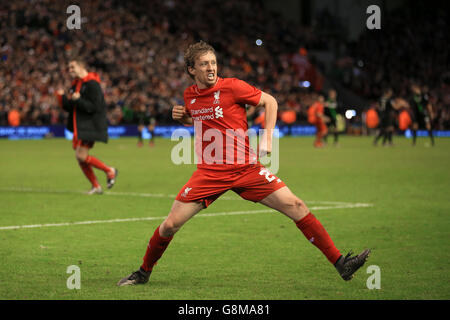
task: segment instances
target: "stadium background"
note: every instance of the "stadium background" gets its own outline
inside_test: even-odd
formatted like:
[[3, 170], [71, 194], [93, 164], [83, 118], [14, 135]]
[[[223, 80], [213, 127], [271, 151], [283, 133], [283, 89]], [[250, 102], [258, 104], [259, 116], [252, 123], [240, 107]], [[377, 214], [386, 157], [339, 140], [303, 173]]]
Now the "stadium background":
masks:
[[[244, 201], [230, 192], [186, 225], [168, 249], [147, 286], [117, 289], [116, 282], [139, 265], [150, 234], [166, 215], [174, 196], [196, 168], [192, 165], [175, 166], [169, 159], [173, 141], [158, 138], [154, 148], [136, 148], [137, 138], [112, 139], [107, 145], [98, 143], [92, 151], [122, 170], [115, 188], [101, 196], [85, 196], [88, 185], [74, 158], [70, 142], [64, 139], [20, 140], [0, 139], [0, 299], [156, 299], [297, 299], [449, 299], [449, 182], [450, 140], [438, 137], [434, 148], [424, 148], [424, 138], [413, 148], [409, 139], [397, 135], [394, 148], [375, 148], [364, 127], [363, 112], [379, 100], [382, 86], [391, 85], [398, 95], [407, 96], [410, 81], [421, 81], [431, 98], [436, 114], [432, 128], [444, 135], [449, 129], [449, 53], [448, 12], [441, 1], [282, 1], [190, 0], [182, 1], [0, 1], [0, 136], [13, 138], [52, 136], [50, 128], [62, 136], [66, 114], [59, 109], [54, 94], [59, 85], [67, 89], [70, 83], [65, 65], [69, 56], [80, 55], [100, 74], [107, 104], [110, 135], [137, 134], [133, 113], [142, 104], [156, 115], [161, 136], [170, 133], [175, 124], [170, 118], [171, 105], [181, 102], [183, 89], [192, 83], [183, 71], [183, 51], [187, 44], [202, 38], [217, 48], [221, 76], [235, 76], [273, 94], [280, 104], [279, 128], [284, 126], [281, 115], [284, 110], [295, 110], [298, 134], [312, 135], [306, 120], [307, 109], [313, 100], [314, 93], [335, 87], [343, 107], [356, 110], [356, 116], [346, 120], [348, 136], [342, 137], [340, 148], [313, 149], [311, 136], [280, 139], [280, 170], [278, 174], [314, 211], [343, 252], [373, 248], [369, 264], [381, 267], [381, 290], [368, 290], [366, 270], [360, 270], [351, 282], [343, 282], [315, 248], [306, 242], [286, 217], [263, 211], [267, 208]], [[368, 4], [380, 4], [382, 30], [368, 30], [365, 26]], [[67, 8], [70, 4], [79, 4], [82, 18], [81, 30], [66, 30]], [[82, 268], [81, 290], [68, 290], [66, 268], [72, 264]]]
[[[54, 95], [57, 86], [68, 87], [70, 83], [66, 67], [67, 58], [80, 55], [100, 74], [108, 108], [109, 125], [131, 125], [135, 123], [134, 113], [143, 105], [157, 120], [158, 125], [174, 125], [170, 112], [171, 105], [182, 102], [182, 91], [192, 82], [183, 71], [183, 51], [189, 43], [202, 38], [211, 43], [219, 52], [220, 75], [238, 77], [271, 93], [277, 98], [280, 108], [278, 125], [283, 126], [282, 113], [292, 109], [296, 115], [294, 124], [307, 125], [307, 110], [314, 100], [312, 93], [336, 88], [343, 116], [346, 110], [356, 110], [355, 116], [347, 120], [346, 132], [350, 134], [365, 134], [364, 112], [378, 102], [383, 87], [390, 86], [398, 96], [407, 98], [411, 81], [419, 81], [429, 95], [435, 112], [433, 130], [450, 130], [450, 75], [448, 69], [448, 12], [422, 2], [394, 1], [284, 1], [282, 6], [275, 1], [89, 1], [80, 3], [82, 22], [80, 30], [68, 30], [66, 25], [68, 1], [17, 1], [1, 4], [0, 126], [64, 125], [67, 114], [59, 108]], [[369, 4], [378, 4], [382, 10], [382, 30], [368, 30], [365, 23], [368, 16], [366, 9]], [[1, 137], [20, 137], [27, 129], [12, 131], [3, 129]]]

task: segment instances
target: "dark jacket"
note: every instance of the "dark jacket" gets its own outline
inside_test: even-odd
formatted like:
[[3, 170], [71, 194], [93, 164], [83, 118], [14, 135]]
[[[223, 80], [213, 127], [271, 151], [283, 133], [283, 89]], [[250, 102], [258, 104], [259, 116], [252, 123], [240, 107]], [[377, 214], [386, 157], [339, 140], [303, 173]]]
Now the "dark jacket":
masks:
[[103, 93], [100, 84], [100, 79], [98, 75], [94, 73], [90, 73], [82, 79], [78, 79], [73, 82], [71, 92], [80, 92], [80, 98], [76, 100], [71, 100], [65, 95], [59, 97], [60, 103], [63, 109], [69, 112], [67, 123], [67, 129], [75, 134], [77, 139], [85, 141], [99, 141], [107, 143], [108, 140], [106, 110], [106, 106]]

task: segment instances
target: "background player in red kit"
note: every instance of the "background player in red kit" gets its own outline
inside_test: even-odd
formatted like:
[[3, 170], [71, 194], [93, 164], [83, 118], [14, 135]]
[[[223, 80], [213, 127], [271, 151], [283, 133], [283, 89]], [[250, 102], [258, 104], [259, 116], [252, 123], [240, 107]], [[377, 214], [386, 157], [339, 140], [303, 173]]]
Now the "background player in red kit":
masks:
[[117, 176], [118, 170], [105, 164], [95, 157], [89, 155], [89, 151], [94, 145], [95, 141], [100, 141], [106, 143], [108, 139], [106, 112], [106, 107], [102, 90], [100, 84], [100, 76], [96, 73], [87, 71], [85, 63], [80, 60], [75, 59], [69, 62], [68, 67], [70, 76], [74, 79], [69, 93], [66, 95], [62, 89], [58, 90], [57, 95], [60, 104], [63, 109], [69, 113], [67, 121], [67, 129], [73, 133], [72, 145], [80, 167], [93, 188], [87, 194], [103, 194], [102, 189], [93, 171], [92, 167], [104, 171], [107, 177], [107, 187], [110, 188], [114, 185]]
[[319, 148], [324, 146], [323, 142], [323, 138], [327, 135], [328, 129], [326, 123], [328, 117], [325, 116], [325, 107], [324, 105], [325, 99], [323, 95], [319, 94], [316, 101], [311, 105], [308, 111], [308, 121], [312, 124], [316, 126], [316, 138], [314, 142], [314, 147]]
[[[259, 163], [249, 146], [248, 138], [239, 139], [231, 157], [229, 153], [231, 139], [225, 139], [231, 134], [229, 130], [247, 130], [246, 110], [245, 104], [265, 107], [265, 132], [260, 139], [259, 154], [264, 155], [271, 152], [272, 142], [272, 132], [275, 126], [278, 104], [272, 96], [240, 80], [233, 78], [221, 78], [217, 76], [217, 63], [214, 49], [205, 42], [201, 41], [188, 47], [184, 55], [186, 71], [194, 79], [195, 84], [185, 90], [184, 97], [185, 106], [173, 106], [172, 117], [185, 125], [196, 125], [196, 150], [201, 160], [192, 176], [176, 197], [168, 216], [156, 230], [150, 240], [141, 267], [136, 271], [118, 282], [119, 286], [147, 283], [155, 264], [164, 252], [175, 234], [185, 223], [197, 213], [208, 206], [226, 191], [232, 190], [240, 195], [243, 199], [259, 202], [284, 214], [292, 220], [310, 242], [319, 248], [326, 257], [335, 267], [344, 280], [350, 280], [355, 273], [365, 262], [371, 250], [366, 250], [356, 256], [342, 256], [325, 229], [309, 210], [303, 201], [296, 197], [280, 179], [269, 172]], [[207, 132], [220, 133], [223, 139], [216, 135], [217, 140], [227, 141], [223, 146], [223, 153], [217, 148], [212, 160], [208, 153], [211, 142], [202, 140], [202, 132]]]

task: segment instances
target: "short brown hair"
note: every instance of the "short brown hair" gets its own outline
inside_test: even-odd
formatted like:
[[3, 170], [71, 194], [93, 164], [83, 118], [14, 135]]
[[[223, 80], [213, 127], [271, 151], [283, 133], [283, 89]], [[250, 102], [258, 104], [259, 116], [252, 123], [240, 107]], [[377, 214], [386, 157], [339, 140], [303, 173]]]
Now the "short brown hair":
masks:
[[208, 52], [213, 52], [211, 53], [216, 54], [214, 48], [203, 40], [202, 40], [198, 42], [190, 45], [185, 51], [184, 56], [185, 70], [188, 75], [192, 78], [194, 78], [192, 74], [190, 74], [189, 69], [189, 67], [194, 68], [197, 57], [204, 54]]
[[68, 62], [70, 63], [71, 62], [75, 62], [80, 66], [85, 69], [87, 69], [88, 66], [86, 62], [83, 58], [75, 57], [74, 58], [70, 58]]

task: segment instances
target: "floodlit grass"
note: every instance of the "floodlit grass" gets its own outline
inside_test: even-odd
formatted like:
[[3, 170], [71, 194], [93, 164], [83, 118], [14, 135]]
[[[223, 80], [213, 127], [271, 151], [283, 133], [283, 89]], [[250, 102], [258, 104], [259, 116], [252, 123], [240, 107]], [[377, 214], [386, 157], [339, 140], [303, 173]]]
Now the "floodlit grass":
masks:
[[[177, 193], [195, 170], [195, 165], [173, 165], [170, 159], [170, 150], [177, 142], [158, 138], [155, 147], [136, 148], [136, 139], [111, 140], [108, 144], [97, 143], [91, 154], [120, 170], [116, 186], [101, 196], [82, 195], [90, 186], [79, 168], [69, 141], [60, 139], [24, 141], [0, 140], [0, 299], [155, 299], [162, 300], [195, 299], [288, 299], [450, 299], [450, 276], [448, 271], [450, 259], [450, 139], [438, 139], [435, 148], [425, 148], [426, 138], [419, 139], [415, 148], [404, 138], [395, 138], [396, 146], [391, 148], [373, 147], [369, 137], [342, 137], [339, 149], [332, 146], [320, 150], [312, 148], [312, 138], [283, 138], [280, 142], [280, 169], [277, 174], [312, 210], [328, 231], [337, 247], [345, 254], [351, 249], [357, 253], [366, 248], [372, 248], [373, 252], [367, 263], [350, 282], [343, 281], [317, 248], [310, 244], [292, 222], [280, 213], [266, 212], [247, 214], [201, 216], [216, 213], [263, 210], [264, 206], [242, 200], [231, 191], [185, 225], [176, 235], [155, 269], [147, 285], [132, 287], [116, 287], [117, 281], [140, 267], [150, 236], [166, 215]], [[378, 265], [381, 271], [381, 290], [369, 290], [365, 285], [369, 275], [366, 271], [369, 265]], [[77, 265], [81, 271], [81, 290], [69, 290], [65, 284], [69, 276], [66, 272], [69, 265]], [[372, 204], [368, 207], [333, 208], [331, 202]], [[101, 223], [107, 220], [148, 217], [155, 219]], [[38, 226], [46, 224], [73, 223], [84, 221], [98, 221], [92, 224], [72, 224], [61, 226]], [[102, 171], [95, 171], [104, 187], [107, 179]], [[24, 226], [38, 225], [32, 228], [4, 229], [9, 226]]]

